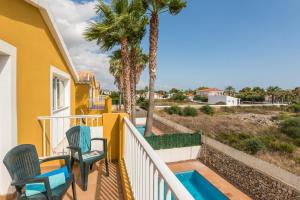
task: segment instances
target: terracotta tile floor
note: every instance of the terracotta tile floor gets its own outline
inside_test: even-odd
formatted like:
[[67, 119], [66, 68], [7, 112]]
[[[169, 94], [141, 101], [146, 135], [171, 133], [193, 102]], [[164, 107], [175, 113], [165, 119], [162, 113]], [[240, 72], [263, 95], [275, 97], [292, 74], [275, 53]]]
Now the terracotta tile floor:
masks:
[[[118, 164], [115, 162], [109, 162], [109, 169], [110, 173], [109, 177], [105, 177], [105, 167], [104, 162], [97, 162], [93, 167], [93, 168], [89, 175], [88, 186], [88, 190], [84, 192], [80, 187], [80, 177], [79, 168], [75, 165], [73, 171], [74, 172], [76, 181], [76, 185], [77, 199], [80, 200], [123, 200], [123, 196], [118, 167]], [[71, 186], [67, 193], [62, 200], [72, 200], [72, 193]]]
[[179, 172], [186, 171], [195, 170], [204, 177], [217, 188], [230, 199], [233, 200], [250, 200], [252, 199], [239, 190], [220, 176], [200, 162], [201, 161], [188, 161], [173, 163], [168, 163], [169, 168], [174, 172]]

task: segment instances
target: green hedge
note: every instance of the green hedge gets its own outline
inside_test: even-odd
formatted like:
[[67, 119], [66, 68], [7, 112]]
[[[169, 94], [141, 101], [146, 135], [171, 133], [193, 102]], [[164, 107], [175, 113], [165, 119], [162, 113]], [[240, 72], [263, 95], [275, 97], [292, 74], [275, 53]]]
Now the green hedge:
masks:
[[154, 135], [152, 136], [145, 137], [145, 138], [152, 147], [154, 150], [164, 149], [176, 148], [181, 147], [196, 146], [201, 144], [201, 134], [199, 133], [187, 134], [189, 133], [178, 133], [176, 134], [167, 134], [159, 136]]

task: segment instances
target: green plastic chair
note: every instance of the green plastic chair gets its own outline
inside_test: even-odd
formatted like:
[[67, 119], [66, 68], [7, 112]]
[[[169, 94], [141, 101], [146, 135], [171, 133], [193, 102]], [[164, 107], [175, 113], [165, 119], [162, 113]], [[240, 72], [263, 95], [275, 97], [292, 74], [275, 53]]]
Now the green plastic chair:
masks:
[[71, 168], [73, 168], [73, 165], [75, 160], [79, 162], [80, 171], [81, 175], [81, 185], [83, 190], [85, 191], [87, 190], [88, 178], [89, 171], [94, 163], [100, 160], [105, 159], [106, 172], [106, 176], [109, 176], [109, 172], [107, 154], [107, 140], [104, 138], [91, 138], [89, 147], [90, 146], [91, 148], [91, 141], [95, 141], [99, 140], [103, 142], [103, 147], [104, 147], [103, 151], [98, 150], [94, 150], [92, 151], [90, 147], [87, 152], [83, 153], [82, 152], [80, 145], [80, 126], [74, 126], [67, 131], [66, 134], [69, 145], [69, 147], [68, 147], [71, 151]]
[[[44, 200], [44, 199], [53, 200], [61, 200], [63, 196], [67, 191], [70, 185], [72, 185], [73, 195], [73, 199], [77, 200], [76, 199], [76, 192], [75, 185], [74, 176], [71, 172], [70, 167], [70, 161], [69, 156], [65, 155], [61, 156], [50, 157], [43, 159], [39, 160], [37, 152], [35, 146], [30, 144], [22, 144], [24, 145], [19, 145], [10, 150], [5, 156], [3, 162], [7, 169], [12, 179], [11, 185], [15, 187], [17, 192], [17, 199]], [[55, 160], [64, 160], [69, 172], [69, 177], [64, 185], [58, 186], [57, 188], [51, 189], [48, 177], [35, 177], [41, 174], [40, 164], [46, 162]], [[30, 183], [44, 183], [45, 188], [46, 192], [34, 195], [27, 197], [23, 189], [25, 185]]]

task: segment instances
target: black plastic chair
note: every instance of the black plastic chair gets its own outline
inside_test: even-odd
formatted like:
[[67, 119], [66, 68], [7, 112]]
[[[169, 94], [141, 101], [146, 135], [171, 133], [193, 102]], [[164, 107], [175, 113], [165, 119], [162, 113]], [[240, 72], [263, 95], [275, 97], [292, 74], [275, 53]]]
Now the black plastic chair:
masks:
[[[52, 200], [61, 200], [63, 196], [67, 191], [70, 185], [72, 185], [73, 195], [73, 199], [77, 200], [75, 185], [74, 176], [71, 172], [70, 167], [70, 160], [68, 155], [51, 157], [39, 160], [37, 152], [35, 146], [30, 144], [24, 144], [15, 147], [8, 152], [4, 158], [3, 162], [9, 172], [12, 179], [11, 185], [15, 187], [17, 192], [17, 199], [28, 199], [33, 200], [37, 199], [41, 200], [45, 199]], [[51, 189], [48, 177], [37, 178], [37, 176], [41, 174], [40, 164], [46, 162], [54, 160], [64, 160], [69, 172], [69, 177], [64, 185], [58, 186], [57, 188]], [[24, 190], [24, 186], [30, 183], [44, 183], [45, 188], [46, 192], [34, 195], [27, 197]]]
[[71, 151], [71, 168], [73, 167], [74, 161], [74, 160], [78, 160], [80, 169], [81, 177], [81, 185], [83, 190], [85, 191], [87, 190], [88, 178], [89, 171], [94, 163], [100, 160], [105, 159], [106, 172], [106, 176], [109, 176], [109, 172], [107, 154], [107, 140], [104, 138], [91, 138], [90, 144], [90, 148], [91, 146], [91, 141], [94, 141], [99, 140], [103, 142], [103, 151], [97, 150], [95, 150], [91, 151], [91, 148], [86, 152], [84, 153], [83, 154], [80, 145], [80, 126], [74, 126], [67, 131], [66, 134], [69, 145], [69, 147], [68, 147]]

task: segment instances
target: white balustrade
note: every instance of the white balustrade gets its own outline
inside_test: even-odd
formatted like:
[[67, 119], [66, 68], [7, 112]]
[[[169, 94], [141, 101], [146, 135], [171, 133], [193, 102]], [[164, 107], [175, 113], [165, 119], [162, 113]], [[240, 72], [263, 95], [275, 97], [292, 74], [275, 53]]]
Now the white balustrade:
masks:
[[139, 132], [129, 120], [128, 118], [125, 118], [124, 155], [125, 164], [131, 186], [133, 193], [135, 199], [140, 200], [169, 200], [173, 199], [186, 200], [190, 200], [194, 199], [191, 195], [162, 160]]
[[[47, 156], [47, 140], [49, 141], [50, 149], [50, 155], [65, 154], [68, 150], [65, 148], [68, 146], [66, 138], [66, 131], [70, 128], [74, 126], [81, 125], [85, 125], [97, 127], [101, 127], [102, 121], [102, 115], [73, 115], [69, 116], [41, 116], [37, 118], [40, 122], [42, 128], [43, 146], [43, 157]], [[47, 136], [48, 135], [51, 137], [47, 138]], [[46, 133], [49, 131], [49, 134]]]

